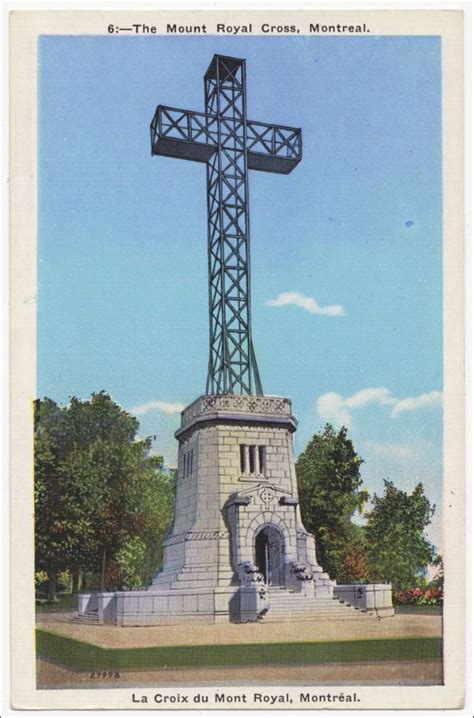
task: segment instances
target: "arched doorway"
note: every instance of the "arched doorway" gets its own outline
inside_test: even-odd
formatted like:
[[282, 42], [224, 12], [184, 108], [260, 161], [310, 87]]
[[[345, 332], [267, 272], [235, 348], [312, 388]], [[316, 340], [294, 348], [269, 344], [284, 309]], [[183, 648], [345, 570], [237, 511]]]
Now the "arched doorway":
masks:
[[254, 551], [255, 553], [255, 562], [263, 576], [266, 584], [275, 586], [284, 585], [285, 544], [283, 535], [275, 526], [267, 525], [256, 534]]

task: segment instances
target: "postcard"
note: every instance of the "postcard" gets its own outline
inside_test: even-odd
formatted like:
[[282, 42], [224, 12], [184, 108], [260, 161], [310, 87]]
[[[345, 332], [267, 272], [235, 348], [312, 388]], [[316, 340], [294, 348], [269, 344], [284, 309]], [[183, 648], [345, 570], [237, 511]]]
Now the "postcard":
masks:
[[17, 10], [11, 11], [11, 344], [12, 706], [16, 709], [148, 709], [461, 709], [464, 701], [464, 434], [463, 9], [326, 9], [185, 9]]

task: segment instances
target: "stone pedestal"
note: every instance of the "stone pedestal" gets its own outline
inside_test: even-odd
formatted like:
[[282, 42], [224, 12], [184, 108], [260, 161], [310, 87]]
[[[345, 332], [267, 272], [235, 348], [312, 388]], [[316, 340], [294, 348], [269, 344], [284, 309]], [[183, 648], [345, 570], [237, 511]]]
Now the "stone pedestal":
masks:
[[333, 585], [317, 563], [313, 537], [305, 531], [300, 518], [293, 454], [292, 435], [297, 425], [287, 398], [259, 396], [219, 395], [201, 397], [183, 411], [181, 426], [175, 435], [179, 442], [178, 469], [175, 514], [172, 530], [164, 541], [164, 568], [154, 578], [150, 591], [202, 589], [227, 589], [241, 586], [240, 566], [246, 563], [257, 564], [266, 584], [307, 591], [331, 595]]

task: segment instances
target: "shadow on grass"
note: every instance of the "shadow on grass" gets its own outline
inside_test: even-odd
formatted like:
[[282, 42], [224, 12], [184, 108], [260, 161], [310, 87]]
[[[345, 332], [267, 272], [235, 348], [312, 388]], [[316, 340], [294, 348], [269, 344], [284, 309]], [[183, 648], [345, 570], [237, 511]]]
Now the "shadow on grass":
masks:
[[442, 639], [434, 637], [379, 639], [327, 642], [216, 645], [130, 648], [122, 649], [104, 648], [59, 635], [42, 629], [36, 629], [37, 656], [71, 669], [84, 671], [160, 669], [167, 668], [284, 665], [297, 665], [331, 663], [386, 661], [436, 661], [442, 658]]

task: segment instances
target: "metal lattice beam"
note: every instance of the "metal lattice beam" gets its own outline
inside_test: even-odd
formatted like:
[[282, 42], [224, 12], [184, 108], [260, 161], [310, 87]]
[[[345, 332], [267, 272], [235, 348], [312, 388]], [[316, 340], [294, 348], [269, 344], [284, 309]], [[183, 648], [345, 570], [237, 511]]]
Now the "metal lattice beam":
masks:
[[[152, 154], [179, 158], [204, 163], [208, 162], [218, 143], [217, 118], [203, 113], [180, 110], [176, 108], [159, 105], [151, 124]], [[283, 174], [291, 172], [301, 159], [301, 131], [298, 129], [247, 120], [246, 147], [249, 168]]]
[[245, 394], [263, 393], [252, 342], [251, 323], [248, 194], [248, 169], [285, 174], [291, 172], [301, 159], [301, 133], [299, 129], [246, 120], [246, 69], [244, 60], [215, 55], [205, 75], [205, 113], [199, 113], [158, 105], [151, 124], [151, 138], [152, 154], [206, 163], [207, 169], [209, 305], [210, 324], [209, 365], [206, 392], [212, 394], [240, 393]]

